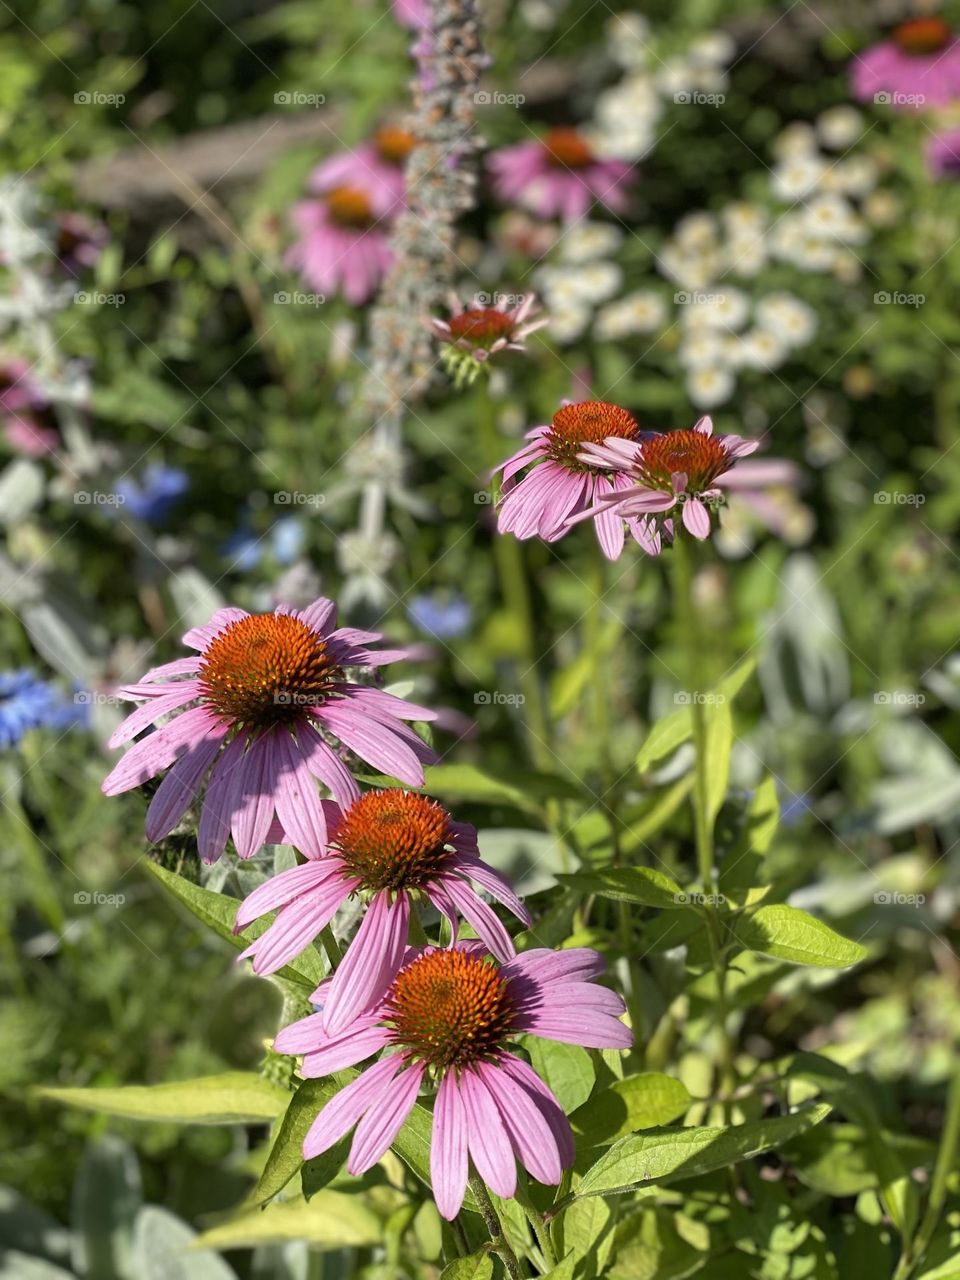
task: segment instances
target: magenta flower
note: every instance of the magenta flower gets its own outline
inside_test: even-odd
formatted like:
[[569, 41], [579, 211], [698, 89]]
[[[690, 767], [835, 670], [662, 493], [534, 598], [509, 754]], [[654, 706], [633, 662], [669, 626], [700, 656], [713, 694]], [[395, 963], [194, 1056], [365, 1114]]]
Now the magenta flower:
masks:
[[434, 712], [372, 686], [350, 682], [346, 668], [368, 671], [405, 656], [405, 650], [374, 650], [368, 646], [382, 637], [378, 633], [337, 627], [335, 604], [321, 597], [302, 612], [281, 606], [273, 613], [250, 615], [238, 608], [220, 609], [206, 625], [187, 631], [183, 642], [199, 653], [152, 669], [141, 682], [119, 692], [143, 703], [114, 733], [110, 746], [124, 744], [174, 711], [181, 713], [132, 746], [103, 783], [104, 794], [113, 795], [132, 789], [169, 768], [147, 809], [146, 834], [151, 841], [163, 839], [176, 825], [206, 783], [198, 835], [199, 855], [208, 862], [218, 859], [231, 832], [240, 857], [250, 858], [267, 840], [275, 813], [290, 842], [310, 857], [327, 852], [326, 814], [313, 779], [321, 781], [342, 807], [352, 804], [360, 790], [330, 739], [381, 771], [417, 787], [424, 782], [422, 763], [437, 757], [404, 721], [434, 719]]
[[0, 416], [6, 441], [16, 452], [33, 457], [44, 456], [56, 450], [60, 443], [60, 434], [55, 425], [47, 396], [33, 377], [28, 362], [20, 357], [8, 357], [0, 361]]
[[377, 130], [372, 140], [349, 151], [333, 156], [319, 164], [310, 175], [307, 186], [312, 193], [325, 196], [339, 188], [354, 189], [363, 192], [375, 187], [379, 193], [377, 208], [391, 215], [396, 214], [405, 201], [405, 180], [404, 173], [406, 162], [416, 143], [414, 135], [403, 128], [387, 125]]
[[931, 174], [938, 179], [948, 177], [955, 178], [960, 175], [960, 129], [955, 129], [939, 134], [932, 138], [927, 147], [926, 154], [927, 164]]
[[715, 437], [711, 418], [703, 417], [690, 429], [645, 434], [637, 441], [612, 438], [601, 444], [587, 443], [580, 456], [587, 464], [607, 467], [629, 477], [629, 486], [618, 493], [599, 499], [594, 506], [574, 515], [570, 523], [609, 512], [626, 520], [639, 544], [650, 554], [660, 554], [663, 536], [673, 537], [673, 519], [680, 513], [684, 527], [697, 539], [706, 539], [711, 531], [710, 508], [721, 502], [724, 489], [749, 488], [732, 473], [738, 461], [757, 449], [759, 442], [732, 435]]
[[544, 219], [558, 216], [568, 222], [582, 218], [597, 201], [615, 212], [623, 212], [627, 204], [624, 188], [632, 167], [623, 161], [598, 157], [585, 137], [576, 128], [553, 128], [541, 139], [513, 145], [493, 152], [489, 158], [495, 192], [502, 201], [519, 203]]
[[[511, 532], [522, 541], [535, 535], [548, 542], [556, 541], [567, 531], [571, 517], [630, 488], [631, 481], [617, 468], [585, 462], [581, 456], [584, 446], [590, 442], [598, 444], [615, 436], [625, 442], [633, 441], [640, 434], [636, 420], [626, 409], [601, 401], [590, 400], [565, 404], [554, 416], [550, 425], [539, 426], [527, 433], [528, 444], [495, 469], [503, 474], [502, 496], [499, 511], [498, 528], [501, 533]], [[597, 511], [595, 526], [600, 545], [608, 558], [617, 559], [624, 546], [624, 519], [603, 509]], [[527, 466], [531, 468], [519, 483], [514, 477]]]
[[391, 7], [395, 20], [401, 25], [409, 29], [416, 31], [430, 29], [430, 8], [426, 0], [391, 0]]
[[323, 294], [342, 292], [347, 301], [358, 306], [372, 297], [392, 263], [393, 256], [384, 227], [396, 203], [391, 193], [378, 181], [368, 178], [366, 185], [335, 186], [320, 199], [303, 201], [295, 205], [291, 217], [301, 235], [286, 253], [285, 264], [300, 272], [305, 284]]
[[521, 297], [519, 304], [512, 306], [508, 295], [496, 295], [493, 306], [486, 305], [487, 295], [478, 294], [466, 308], [454, 293], [448, 296], [449, 319], [430, 318], [428, 323], [432, 333], [445, 345], [441, 358], [458, 385], [471, 383], [491, 357], [505, 351], [524, 352], [526, 338], [549, 322], [544, 318], [533, 320], [529, 319], [538, 309], [535, 295], [531, 293]]
[[356, 1126], [347, 1165], [349, 1173], [360, 1174], [382, 1159], [410, 1112], [425, 1077], [437, 1083], [431, 1150], [433, 1192], [439, 1213], [450, 1221], [462, 1206], [470, 1159], [480, 1177], [502, 1198], [516, 1193], [516, 1159], [540, 1182], [555, 1185], [574, 1160], [574, 1140], [568, 1121], [554, 1095], [531, 1067], [508, 1046], [517, 1035], [528, 1033], [585, 1047], [627, 1049], [632, 1043], [631, 1031], [619, 1020], [625, 1009], [619, 995], [590, 981], [603, 971], [603, 958], [590, 949], [530, 950], [499, 966], [474, 943], [446, 949], [429, 948], [409, 956], [381, 1003], [334, 1037], [325, 1032], [322, 1012], [283, 1029], [274, 1040], [277, 1051], [303, 1055], [302, 1076], [319, 1078], [359, 1063], [382, 1049], [394, 1048], [339, 1092], [320, 1112], [305, 1138], [303, 1153], [307, 1160], [327, 1150]]
[[508, 962], [516, 952], [512, 940], [497, 916], [469, 883], [473, 879], [529, 926], [531, 917], [503, 877], [480, 860], [475, 827], [454, 821], [443, 806], [426, 796], [397, 789], [367, 792], [327, 823], [329, 845], [322, 856], [276, 876], [254, 890], [240, 907], [236, 922], [237, 932], [264, 913], [281, 908], [276, 920], [240, 957], [252, 956], [255, 973], [271, 974], [295, 957], [329, 923], [342, 903], [353, 894], [372, 895], [358, 931], [326, 990], [322, 1021], [327, 1034], [334, 1035], [384, 997], [401, 964], [407, 943], [411, 905], [422, 898], [449, 920], [454, 939], [462, 916], [498, 959]]
[[901, 23], [894, 28], [889, 39], [871, 47], [855, 58], [851, 68], [852, 93], [859, 101], [873, 101], [900, 109], [915, 109], [922, 106], [943, 107], [960, 97], [960, 43], [947, 23], [936, 17], [921, 17]]

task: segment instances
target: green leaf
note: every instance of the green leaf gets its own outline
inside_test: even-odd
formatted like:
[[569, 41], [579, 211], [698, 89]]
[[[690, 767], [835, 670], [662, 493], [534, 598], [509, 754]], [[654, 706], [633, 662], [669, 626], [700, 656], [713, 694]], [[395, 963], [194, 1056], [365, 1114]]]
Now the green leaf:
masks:
[[788, 1115], [737, 1126], [666, 1129], [623, 1138], [613, 1146], [584, 1174], [576, 1193], [578, 1197], [628, 1191], [649, 1185], [666, 1183], [711, 1172], [779, 1146], [821, 1122], [831, 1111], [830, 1104], [820, 1103]]
[[309, 1203], [302, 1199], [274, 1202], [261, 1209], [245, 1210], [232, 1220], [217, 1226], [197, 1237], [194, 1247], [224, 1250], [256, 1247], [261, 1244], [303, 1240], [317, 1248], [330, 1250], [375, 1245], [382, 1240], [383, 1225], [379, 1217], [356, 1196], [323, 1189]]
[[551, 680], [550, 697], [550, 711], [552, 719], [560, 719], [573, 709], [605, 658], [613, 649], [623, 630], [623, 621], [615, 615], [601, 628], [594, 644], [583, 648], [573, 661], [563, 665]]
[[[637, 757], [637, 768], [641, 773], [646, 772], [655, 764], [689, 739], [694, 731], [691, 705], [685, 705], [655, 723]], [[755, 660], [749, 657], [737, 665], [728, 677], [717, 686], [712, 706], [724, 706], [734, 699], [755, 669]]]
[[678, 883], [664, 872], [648, 867], [624, 867], [594, 871], [563, 874], [556, 876], [562, 883], [584, 894], [591, 893], [604, 897], [656, 908], [676, 908], [685, 905], [686, 899]]
[[623, 822], [628, 828], [621, 838], [621, 849], [624, 854], [630, 854], [642, 846], [652, 836], [661, 830], [685, 801], [693, 785], [694, 779], [692, 773], [687, 773], [670, 786], [655, 793], [639, 806], [639, 810], [626, 810], [623, 815]]
[[442, 800], [505, 805], [540, 817], [542, 803], [549, 799], [574, 799], [580, 796], [578, 789], [562, 778], [546, 774], [515, 771], [507, 778], [502, 778], [469, 764], [444, 764], [426, 767], [424, 791]]
[[685, 1085], [679, 1080], [659, 1072], [649, 1072], [631, 1076], [617, 1082], [590, 1099], [571, 1116], [572, 1127], [592, 1146], [606, 1145], [630, 1133], [668, 1124], [686, 1111], [693, 1100]]
[[138, 1215], [135, 1232], [135, 1267], [133, 1274], [140, 1280], [236, 1280], [236, 1274], [219, 1255], [211, 1251], [195, 1252], [190, 1249], [196, 1239], [196, 1232], [172, 1213], [158, 1206], [145, 1206]]
[[[868, 1131], [856, 1124], [835, 1123], [823, 1129], [811, 1131], [794, 1138], [785, 1146], [783, 1153], [803, 1184], [823, 1194], [838, 1198], [851, 1196], [879, 1186], [881, 1176], [876, 1164], [877, 1143]], [[887, 1148], [892, 1156], [910, 1167], [932, 1165], [936, 1152], [935, 1146], [931, 1143], [909, 1135], [880, 1130], [877, 1137]]]
[[73, 1188], [71, 1210], [71, 1223], [74, 1229], [72, 1265], [80, 1274], [104, 1280], [120, 1280], [132, 1272], [134, 1222], [142, 1202], [142, 1185], [136, 1154], [129, 1144], [114, 1136], [109, 1135], [86, 1147]]
[[440, 1280], [491, 1280], [494, 1268], [492, 1258], [487, 1250], [482, 1249], [465, 1257], [459, 1258], [450, 1263], [442, 1272]]
[[77, 1088], [73, 1087], [37, 1087], [32, 1091], [42, 1097], [80, 1109], [138, 1120], [206, 1124], [256, 1123], [272, 1121], [283, 1112], [289, 1098], [288, 1092], [253, 1073], [229, 1072], [185, 1081], [147, 1086]]
[[[290, 1180], [303, 1165], [304, 1193], [307, 1199], [335, 1176], [342, 1162], [342, 1150], [339, 1161], [325, 1177], [331, 1163], [329, 1151], [305, 1164], [302, 1152], [303, 1142], [310, 1126], [321, 1109], [338, 1091], [341, 1085], [336, 1078], [321, 1080], [309, 1079], [302, 1082], [291, 1099], [281, 1122], [253, 1196], [254, 1203], [261, 1204], [273, 1198]], [[314, 1165], [308, 1178], [307, 1171], [308, 1165]], [[335, 1153], [343, 1144], [332, 1149]]]
[[573, 1280], [576, 1259], [576, 1255], [572, 1250], [553, 1268], [540, 1279], [542, 1280]]
[[772, 775], [767, 775], [757, 788], [746, 811], [744, 832], [720, 864], [720, 889], [725, 892], [735, 893], [739, 889], [765, 884], [763, 871], [764, 858], [771, 845], [779, 823], [780, 809], [775, 780]]
[[755, 913], [736, 922], [735, 931], [737, 939], [745, 949], [759, 952], [794, 963], [817, 967], [844, 968], [861, 962], [868, 954], [866, 947], [837, 933], [822, 921], [799, 909], [782, 904], [760, 907]]
[[705, 757], [706, 767], [705, 807], [708, 831], [712, 829], [725, 797], [729, 781], [730, 765], [733, 742], [733, 725], [730, 704], [725, 701], [715, 703], [707, 702], [703, 708], [706, 727]]
[[552, 1090], [564, 1111], [568, 1114], [581, 1106], [591, 1094], [596, 1077], [594, 1063], [589, 1053], [580, 1046], [557, 1042], [536, 1036], [523, 1037], [522, 1042], [529, 1054], [532, 1067]]
[[[237, 935], [232, 931], [240, 904], [239, 900], [208, 890], [187, 880], [149, 860], [144, 860], [144, 864], [153, 876], [198, 919], [239, 950], [244, 949], [269, 926], [273, 918], [272, 914], [257, 921]], [[308, 986], [312, 990], [325, 978], [326, 972], [319, 952], [310, 945], [295, 960], [278, 971], [278, 976]]]

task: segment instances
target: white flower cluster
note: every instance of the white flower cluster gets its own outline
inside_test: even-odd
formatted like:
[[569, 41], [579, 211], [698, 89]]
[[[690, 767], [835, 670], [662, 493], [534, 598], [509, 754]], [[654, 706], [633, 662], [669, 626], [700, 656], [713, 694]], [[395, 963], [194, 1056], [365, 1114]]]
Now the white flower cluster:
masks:
[[723, 33], [706, 33], [693, 41], [681, 56], [660, 56], [645, 19], [635, 12], [612, 16], [608, 26], [609, 49], [612, 57], [624, 69], [620, 82], [599, 95], [591, 138], [599, 154], [634, 161], [653, 149], [657, 138], [657, 125], [668, 104], [696, 103], [699, 95], [721, 96], [727, 85], [725, 66], [734, 57], [735, 47], [731, 38]]
[[550, 318], [549, 333], [554, 340], [561, 343], [573, 342], [583, 334], [590, 324], [594, 308], [614, 296], [622, 286], [623, 278], [621, 269], [611, 258], [622, 245], [623, 232], [615, 225], [596, 222], [581, 222], [572, 224], [558, 239], [553, 262], [538, 269], [535, 276], [538, 289], [542, 292]]

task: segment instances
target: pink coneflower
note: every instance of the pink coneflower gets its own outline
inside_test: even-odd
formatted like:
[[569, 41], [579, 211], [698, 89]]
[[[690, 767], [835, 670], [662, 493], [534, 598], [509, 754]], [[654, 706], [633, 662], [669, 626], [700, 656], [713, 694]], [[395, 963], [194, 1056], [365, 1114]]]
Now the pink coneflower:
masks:
[[288, 251], [285, 260], [287, 265], [299, 271], [305, 283], [322, 294], [340, 292], [352, 305], [361, 305], [374, 294], [394, 259], [384, 226], [396, 202], [380, 183], [369, 180], [366, 185], [345, 185], [332, 188], [321, 199], [298, 202], [290, 215], [301, 236]]
[[372, 185], [380, 190], [382, 198], [380, 204], [385, 213], [396, 213], [405, 200], [405, 182], [404, 173], [406, 162], [416, 143], [415, 135], [399, 126], [385, 125], [378, 129], [371, 140], [350, 151], [333, 156], [322, 162], [309, 174], [308, 187], [313, 194], [326, 195], [338, 188], [357, 188], [363, 192]]
[[328, 846], [323, 856], [277, 875], [253, 891], [239, 909], [236, 924], [238, 931], [266, 912], [282, 908], [275, 922], [244, 951], [258, 974], [271, 974], [295, 957], [329, 923], [342, 903], [353, 894], [371, 895], [361, 925], [325, 993], [322, 1025], [328, 1034], [335, 1034], [384, 997], [402, 962], [407, 943], [411, 904], [421, 899], [435, 907], [450, 923], [454, 939], [462, 916], [497, 958], [507, 962], [516, 953], [511, 938], [498, 918], [469, 882], [473, 879], [529, 926], [531, 917], [503, 877], [480, 860], [475, 827], [455, 821], [443, 806], [426, 796], [397, 789], [367, 792], [331, 821], [328, 814]]
[[0, 359], [0, 416], [6, 441], [16, 452], [32, 457], [42, 457], [54, 451], [60, 443], [60, 434], [51, 415], [48, 398], [31, 374], [28, 362], [19, 356]]
[[[520, 540], [535, 536], [549, 542], [558, 540], [567, 530], [571, 516], [630, 487], [631, 482], [616, 469], [583, 461], [580, 455], [585, 445], [617, 437], [626, 442], [636, 439], [640, 430], [634, 417], [626, 409], [601, 401], [591, 400], [563, 405], [554, 416], [551, 425], [538, 426], [526, 434], [529, 443], [495, 470], [503, 473], [503, 495], [500, 506], [498, 525], [500, 533], [513, 532]], [[600, 511], [595, 522], [597, 536], [605, 555], [614, 560], [623, 550], [624, 530], [622, 517]], [[532, 468], [519, 483], [514, 477], [527, 466]]]
[[623, 212], [627, 202], [623, 188], [632, 167], [623, 161], [598, 157], [585, 137], [573, 127], [552, 128], [542, 139], [513, 145], [493, 152], [489, 158], [496, 193], [503, 201], [515, 201], [544, 218], [558, 216], [567, 221], [579, 220], [596, 201], [616, 212]]
[[749, 488], [732, 473], [737, 461], [756, 450], [759, 442], [732, 435], [715, 437], [711, 418], [703, 417], [690, 429], [645, 434], [637, 441], [614, 438], [599, 444], [589, 443], [579, 456], [589, 465], [604, 466], [629, 478], [629, 486], [616, 494], [599, 499], [593, 507], [577, 514], [570, 523], [609, 512], [627, 520], [641, 546], [652, 555], [660, 553], [663, 534], [672, 537], [674, 518], [679, 514], [687, 531], [698, 539], [708, 538], [711, 527], [709, 507], [721, 501], [724, 489]]
[[478, 294], [466, 308], [454, 293], [447, 296], [451, 314], [448, 320], [431, 317], [428, 322], [432, 332], [446, 346], [441, 358], [458, 383], [470, 383], [490, 357], [506, 350], [520, 352], [525, 351], [525, 338], [548, 323], [548, 319], [530, 320], [539, 307], [533, 293], [521, 297], [519, 305], [512, 305], [508, 295], [496, 295], [492, 306], [486, 304], [487, 295]]
[[900, 109], [915, 109], [923, 106], [938, 107], [947, 106], [960, 96], [960, 42], [946, 22], [936, 17], [920, 17], [902, 23], [894, 28], [889, 39], [871, 47], [855, 58], [850, 70], [853, 94], [861, 101], [875, 101]]
[[319, 779], [342, 806], [353, 803], [360, 791], [330, 739], [382, 771], [414, 786], [424, 783], [422, 763], [436, 756], [404, 721], [434, 719], [434, 712], [374, 687], [350, 682], [346, 668], [367, 671], [406, 655], [403, 650], [371, 650], [380, 633], [337, 627], [335, 604], [321, 597], [302, 612], [281, 606], [273, 613], [251, 615], [238, 608], [220, 609], [206, 625], [188, 631], [182, 640], [199, 655], [172, 661], [149, 672], [141, 682], [120, 691], [124, 697], [146, 701], [114, 732], [110, 746], [126, 743], [171, 712], [181, 713], [132, 747], [103, 783], [104, 794], [115, 795], [140, 785], [173, 765], [151, 800], [146, 819], [146, 836], [156, 842], [171, 831], [206, 781], [198, 838], [200, 856], [210, 862], [219, 857], [231, 832], [240, 857], [251, 857], [266, 841], [275, 812], [291, 843], [309, 856], [326, 852], [326, 817], [313, 779]]
[[617, 994], [590, 981], [603, 971], [603, 961], [595, 951], [579, 948], [555, 952], [543, 949], [528, 951], [500, 967], [475, 944], [446, 949], [428, 948], [408, 959], [381, 1003], [336, 1037], [325, 1033], [322, 1012], [281, 1030], [274, 1043], [279, 1052], [303, 1054], [303, 1077], [322, 1077], [362, 1061], [383, 1048], [395, 1048], [335, 1095], [317, 1117], [304, 1140], [304, 1158], [311, 1158], [329, 1149], [357, 1125], [346, 1168], [359, 1175], [382, 1158], [410, 1113], [425, 1077], [439, 1085], [433, 1115], [431, 1166], [434, 1197], [441, 1216], [451, 1220], [462, 1206], [470, 1159], [479, 1175], [497, 1195], [508, 1199], [516, 1193], [516, 1159], [540, 1182], [556, 1185], [575, 1157], [570, 1125], [552, 1092], [528, 1064], [508, 1047], [515, 1036], [526, 1033], [587, 1047], [625, 1049], [632, 1044], [631, 1032], [620, 1020], [625, 1005]]
[[932, 175], [938, 179], [960, 176], [960, 129], [954, 129], [944, 133], [936, 135], [928, 144], [926, 152], [927, 165]]

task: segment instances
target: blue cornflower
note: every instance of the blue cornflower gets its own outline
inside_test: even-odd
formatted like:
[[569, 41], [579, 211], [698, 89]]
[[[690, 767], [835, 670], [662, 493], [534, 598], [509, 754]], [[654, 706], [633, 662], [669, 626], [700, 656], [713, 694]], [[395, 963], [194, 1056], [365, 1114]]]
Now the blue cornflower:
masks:
[[302, 550], [305, 540], [305, 532], [302, 522], [293, 515], [277, 519], [266, 534], [257, 534], [246, 522], [240, 525], [221, 548], [221, 554], [231, 560], [231, 568], [246, 571], [256, 568], [268, 552], [280, 565], [287, 565], [296, 560]]
[[185, 471], [160, 465], [151, 465], [145, 469], [139, 482], [122, 478], [116, 485], [116, 493], [133, 516], [149, 523], [162, 523], [179, 500], [189, 490], [189, 477]]
[[67, 700], [62, 692], [27, 668], [0, 673], [0, 748], [9, 748], [17, 745], [28, 730], [35, 728], [64, 729], [87, 722], [86, 706]]
[[457, 596], [429, 595], [425, 594], [413, 598], [408, 607], [408, 617], [418, 629], [439, 639], [452, 639], [463, 635], [470, 627], [472, 612], [470, 605], [463, 597]]

